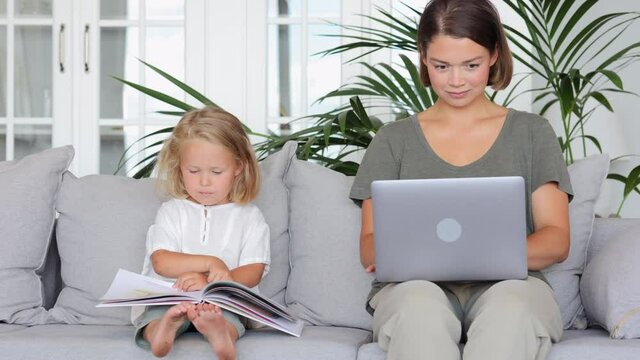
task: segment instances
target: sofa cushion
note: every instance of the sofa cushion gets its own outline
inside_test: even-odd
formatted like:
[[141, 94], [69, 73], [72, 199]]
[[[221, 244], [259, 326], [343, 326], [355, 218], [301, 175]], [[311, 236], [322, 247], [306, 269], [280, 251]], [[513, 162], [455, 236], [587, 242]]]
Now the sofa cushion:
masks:
[[[134, 328], [130, 326], [74, 325], [46, 325], [16, 331], [0, 337], [0, 349], [3, 359], [22, 360], [42, 359], [53, 360], [101, 360], [157, 359], [148, 351], [136, 346], [133, 338]], [[346, 360], [355, 360], [359, 345], [372, 341], [370, 332], [356, 329], [329, 327], [310, 327], [304, 329], [300, 338], [295, 337], [272, 330], [249, 330], [237, 343], [238, 358], [245, 360], [275, 360], [290, 359], [321, 360], [325, 359]], [[196, 332], [188, 332], [177, 338], [176, 342], [167, 358], [172, 359], [188, 359], [192, 360], [214, 358], [211, 348], [205, 339]]]
[[50, 311], [53, 317], [60, 322], [72, 324], [130, 324], [130, 308], [96, 308], [97, 301], [106, 291], [119, 268], [141, 273], [144, 258], [146, 233], [153, 221], [161, 202], [155, 191], [154, 179], [137, 180], [121, 176], [103, 175], [94, 175], [78, 178], [68, 171], [64, 177], [56, 204], [59, 216], [56, 228], [56, 237], [61, 263], [61, 275], [64, 286], [55, 305]]
[[291, 242], [290, 249], [291, 269], [286, 294], [286, 301], [292, 312], [307, 322], [318, 325], [347, 326], [371, 330], [371, 317], [365, 310], [366, 297], [370, 289], [372, 275], [365, 273], [359, 261], [359, 239], [361, 214], [360, 208], [350, 200], [348, 196], [353, 179], [342, 174], [310, 162], [296, 160], [292, 161], [286, 176], [286, 184], [290, 194], [290, 229]]
[[48, 248], [55, 218], [54, 203], [61, 183], [62, 175], [72, 160], [74, 153], [72, 146], [63, 146], [27, 156], [17, 161], [0, 162], [0, 322], [29, 325], [46, 323], [49, 315], [43, 306], [43, 291], [40, 279], [36, 272], [43, 265]]
[[261, 281], [259, 286], [262, 293], [280, 303], [284, 303], [284, 296], [289, 270], [289, 264], [288, 199], [289, 195], [284, 183], [284, 176], [295, 153], [297, 146], [295, 142], [287, 142], [281, 150], [269, 156], [260, 163], [262, 181], [259, 196], [254, 202], [261, 210], [270, 229], [271, 258], [270, 271]]
[[561, 341], [553, 345], [547, 360], [637, 360], [640, 353], [640, 339], [629, 340], [621, 341], [610, 338], [607, 332], [600, 329], [589, 329], [585, 330], [573, 330], [565, 331]]
[[612, 338], [617, 339], [623, 339], [640, 338], [640, 233], [637, 228], [628, 230], [614, 240], [608, 242], [604, 247], [591, 261], [585, 269], [581, 282], [581, 291], [582, 299], [589, 321], [601, 326], [609, 331]]
[[587, 324], [579, 293], [579, 281], [586, 263], [588, 245], [592, 231], [595, 212], [595, 203], [598, 198], [604, 180], [609, 168], [609, 158], [605, 155], [594, 155], [578, 160], [572, 164], [568, 168], [574, 194], [573, 199], [569, 205], [570, 225], [571, 231], [570, 240], [571, 244], [569, 257], [563, 262], [546, 268], [543, 272], [553, 289], [555, 296], [560, 308], [565, 329], [573, 328], [584, 329]]

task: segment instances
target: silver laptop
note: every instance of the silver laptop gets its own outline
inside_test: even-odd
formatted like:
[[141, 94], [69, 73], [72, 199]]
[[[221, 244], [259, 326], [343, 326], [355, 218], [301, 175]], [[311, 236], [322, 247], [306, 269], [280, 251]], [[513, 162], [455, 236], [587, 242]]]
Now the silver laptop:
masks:
[[451, 281], [525, 279], [527, 275], [525, 185], [522, 176], [442, 179], [398, 180], [382, 180], [372, 182], [372, 197], [374, 228], [374, 241], [376, 265], [376, 278], [380, 281], [403, 281], [419, 279], [433, 281]]

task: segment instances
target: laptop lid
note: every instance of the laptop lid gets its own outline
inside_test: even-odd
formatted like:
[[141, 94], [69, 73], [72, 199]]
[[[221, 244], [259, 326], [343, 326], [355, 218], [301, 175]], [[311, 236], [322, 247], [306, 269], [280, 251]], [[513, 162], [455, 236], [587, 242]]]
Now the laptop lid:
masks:
[[525, 279], [527, 275], [525, 188], [524, 178], [518, 176], [440, 179], [384, 180], [372, 182], [372, 197], [374, 228], [374, 240], [377, 280], [393, 282], [419, 279], [433, 281], [451, 281]]

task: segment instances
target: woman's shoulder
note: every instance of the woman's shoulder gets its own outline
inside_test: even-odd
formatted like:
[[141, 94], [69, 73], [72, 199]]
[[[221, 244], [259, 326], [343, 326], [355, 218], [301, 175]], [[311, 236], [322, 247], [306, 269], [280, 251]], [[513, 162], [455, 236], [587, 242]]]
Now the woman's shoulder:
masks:
[[416, 114], [407, 117], [385, 123], [378, 131], [376, 135], [381, 135], [389, 137], [398, 137], [396, 136], [404, 137], [408, 131], [411, 132], [415, 131]]
[[531, 129], [539, 127], [549, 123], [548, 120], [540, 115], [511, 108], [510, 107], [509, 112], [510, 120], [517, 126], [526, 127]]

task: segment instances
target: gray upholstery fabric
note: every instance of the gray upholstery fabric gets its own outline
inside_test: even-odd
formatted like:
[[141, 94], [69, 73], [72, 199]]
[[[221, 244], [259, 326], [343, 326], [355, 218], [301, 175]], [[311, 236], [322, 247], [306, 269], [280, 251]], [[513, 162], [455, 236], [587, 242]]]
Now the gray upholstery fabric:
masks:
[[594, 255], [598, 253], [606, 244], [609, 241], [617, 238], [621, 234], [632, 228], [640, 228], [640, 219], [601, 218], [595, 218], [592, 236], [589, 245], [587, 257], [587, 263], [590, 262]]
[[148, 228], [153, 222], [161, 201], [155, 192], [154, 179], [137, 180], [119, 176], [95, 175], [78, 178], [67, 171], [64, 177], [56, 204], [59, 215], [56, 228], [56, 236], [61, 262], [61, 270], [62, 280], [65, 286], [61, 291], [54, 307], [49, 311], [57, 321], [72, 324], [106, 324], [113, 325], [130, 323], [130, 308], [96, 308], [95, 306], [110, 284], [119, 268], [139, 273], [142, 269], [145, 251], [145, 241]]
[[580, 289], [586, 313], [590, 322], [601, 326], [609, 331], [612, 338], [619, 339], [627, 339], [640, 338], [640, 226], [628, 229], [615, 239], [611, 240], [594, 256], [585, 269], [580, 285]]
[[366, 297], [370, 289], [372, 276], [364, 272], [359, 260], [360, 208], [349, 199], [348, 195], [353, 179], [339, 173], [306, 161], [293, 160], [286, 176], [286, 184], [290, 193], [291, 274], [287, 286], [286, 301], [293, 313], [312, 324], [356, 327], [370, 330], [372, 318], [365, 310]]
[[609, 168], [609, 159], [607, 155], [599, 154], [578, 160], [568, 167], [570, 177], [574, 193], [574, 197], [569, 207], [571, 234], [571, 244], [569, 257], [563, 262], [549, 267], [543, 271], [554, 291], [555, 296], [560, 308], [565, 329], [572, 328], [585, 329], [587, 324], [579, 293], [579, 280], [586, 263], [588, 243], [592, 233], [596, 201]]
[[45, 258], [43, 266], [36, 272], [40, 276], [43, 292], [43, 307], [48, 310], [53, 307], [60, 291], [63, 286], [60, 271], [60, 261], [55, 234], [55, 227], [51, 236], [49, 246]]
[[73, 158], [74, 152], [72, 146], [63, 146], [27, 156], [18, 161], [0, 162], [0, 322], [33, 325], [47, 323], [49, 316], [43, 305], [43, 291], [41, 282], [36, 270], [43, 266], [55, 218], [54, 202], [61, 182], [62, 174], [67, 168]]
[[[0, 336], [0, 353], [3, 358], [15, 360], [45, 359], [50, 360], [95, 360], [106, 359], [110, 360], [155, 359], [151, 353], [136, 346], [133, 340], [134, 327], [128, 326], [62, 325], [47, 325], [10, 332]], [[326, 359], [343, 360], [355, 359], [360, 345], [371, 341], [370, 332], [356, 329], [327, 327], [305, 328], [300, 339], [279, 332], [258, 330], [249, 332], [237, 342], [238, 358], [244, 360], [276, 360], [289, 359], [322, 360]], [[207, 342], [197, 333], [187, 333], [179, 337], [171, 352], [165, 359], [216, 359]]]
[[295, 153], [297, 146], [296, 142], [287, 142], [280, 151], [269, 156], [260, 163], [262, 181], [259, 196], [254, 202], [261, 210], [270, 229], [271, 261], [270, 271], [260, 283], [260, 292], [280, 303], [284, 303], [284, 297], [285, 289], [290, 270], [289, 265], [289, 256], [288, 203], [289, 195], [284, 183], [284, 176]]
[[0, 336], [4, 335], [3, 334], [12, 332], [27, 328], [28, 327], [24, 325], [20, 325], [10, 324], [0, 323]]
[[[640, 339], [628, 340], [623, 341], [610, 339], [607, 332], [601, 329], [589, 329], [585, 330], [569, 330], [565, 331], [562, 339], [559, 343], [554, 344], [547, 360], [636, 360], [640, 358]], [[384, 360], [386, 355], [384, 351], [380, 349], [377, 343], [365, 344], [359, 349], [358, 356], [358, 360]]]
[[586, 330], [573, 330], [565, 331], [561, 342], [554, 345], [548, 359], [549, 360], [635, 360], [640, 359], [640, 339], [626, 340], [618, 340], [609, 338], [608, 333], [601, 329], [588, 329]]

